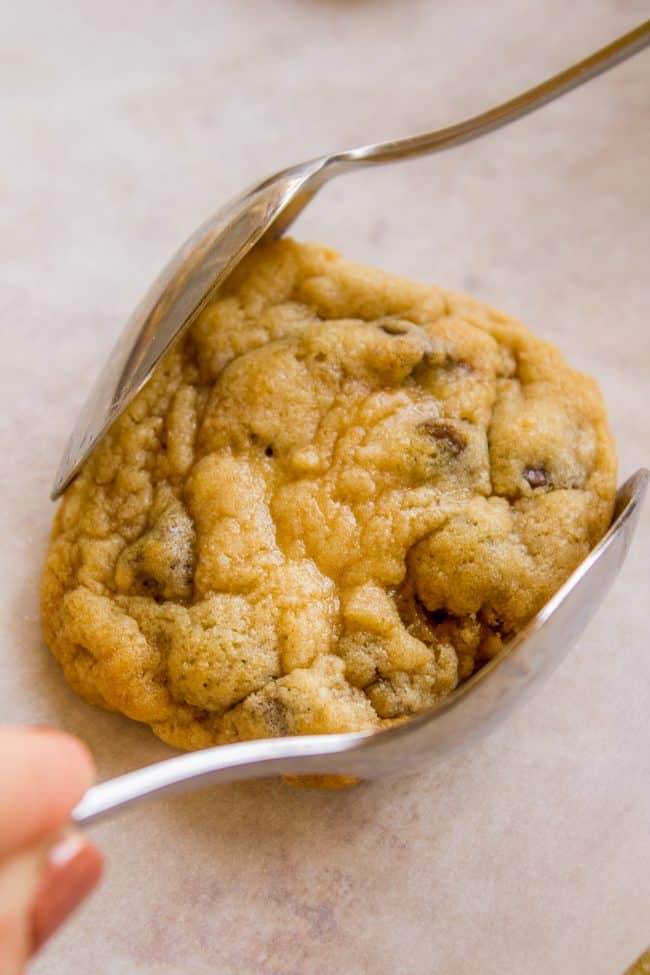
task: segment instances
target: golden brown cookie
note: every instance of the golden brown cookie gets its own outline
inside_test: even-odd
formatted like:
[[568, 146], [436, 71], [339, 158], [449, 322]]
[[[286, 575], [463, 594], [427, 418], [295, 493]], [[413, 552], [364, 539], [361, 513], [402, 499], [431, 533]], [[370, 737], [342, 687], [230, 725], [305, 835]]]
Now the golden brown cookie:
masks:
[[626, 971], [625, 975], [650, 975], [650, 948]]
[[557, 589], [604, 532], [611, 516], [615, 488], [615, 456], [600, 395], [593, 380], [569, 369], [556, 349], [504, 315], [467, 298], [346, 262], [328, 249], [282, 240], [259, 249], [242, 264], [99, 445], [65, 496], [56, 516], [42, 587], [44, 634], [71, 685], [89, 701], [149, 724], [163, 740], [186, 749], [257, 737], [377, 728], [435, 704], [495, 653]]

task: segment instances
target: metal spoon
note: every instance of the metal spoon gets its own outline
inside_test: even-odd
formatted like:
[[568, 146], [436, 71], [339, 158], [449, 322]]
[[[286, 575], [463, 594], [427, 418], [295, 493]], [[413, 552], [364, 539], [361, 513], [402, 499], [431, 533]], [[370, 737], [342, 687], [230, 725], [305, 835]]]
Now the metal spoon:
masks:
[[460, 123], [412, 138], [366, 146], [324, 156], [284, 170], [236, 198], [201, 226], [177, 252], [134, 312], [96, 382], [66, 446], [52, 490], [51, 498], [56, 499], [73, 479], [100, 438], [147, 381], [155, 367], [175, 339], [190, 325], [212, 294], [245, 255], [264, 235], [280, 236], [325, 183], [333, 177], [366, 166], [405, 159], [450, 148], [489, 133], [529, 113], [630, 57], [650, 43], [650, 20], [584, 60], [509, 101]]
[[618, 489], [614, 522], [609, 531], [553, 597], [501, 653], [456, 690], [438, 706], [400, 726], [378, 733], [367, 732], [275, 738], [219, 746], [178, 756], [126, 774], [90, 788], [71, 815], [75, 824], [89, 823], [152, 796], [183, 791], [205, 785], [284, 774], [339, 774], [364, 778], [377, 778], [404, 773], [441, 759], [490, 730], [549, 676], [569, 651], [604, 598], [621, 567], [637, 525], [640, 508], [650, 477], [650, 472], [641, 469]]

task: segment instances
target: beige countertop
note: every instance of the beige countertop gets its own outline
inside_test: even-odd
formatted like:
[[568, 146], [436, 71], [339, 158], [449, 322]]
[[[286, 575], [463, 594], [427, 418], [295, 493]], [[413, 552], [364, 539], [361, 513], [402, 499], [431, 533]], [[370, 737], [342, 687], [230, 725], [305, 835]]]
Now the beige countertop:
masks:
[[[0, 719], [62, 725], [90, 743], [103, 778], [170, 754], [147, 729], [85, 705], [69, 691], [40, 641], [37, 588], [52, 509], [47, 493], [64, 440], [95, 372], [129, 312], [165, 259], [207, 213], [255, 178], [322, 151], [451, 122], [557, 70], [648, 16], [647, 0], [432, 2], [425, 0], [200, 0], [177, 2], [4, 0], [0, 44], [0, 166], [1, 438], [4, 472], [0, 486]], [[105, 884], [32, 968], [37, 975], [93, 972], [97, 975], [299, 975], [388, 973], [620, 975], [650, 940], [650, 654], [648, 650], [649, 506], [621, 577], [580, 644], [534, 700], [479, 746], [417, 776], [336, 793], [293, 790], [273, 781], [232, 786], [151, 804], [91, 830], [109, 858]], [[594, 374], [604, 388], [624, 475], [650, 459], [649, 184], [650, 53], [645, 54], [516, 127], [444, 156], [346, 178], [328, 188], [296, 227], [296, 235], [337, 246], [352, 258], [473, 293], [508, 310], [560, 345], [571, 362]]]

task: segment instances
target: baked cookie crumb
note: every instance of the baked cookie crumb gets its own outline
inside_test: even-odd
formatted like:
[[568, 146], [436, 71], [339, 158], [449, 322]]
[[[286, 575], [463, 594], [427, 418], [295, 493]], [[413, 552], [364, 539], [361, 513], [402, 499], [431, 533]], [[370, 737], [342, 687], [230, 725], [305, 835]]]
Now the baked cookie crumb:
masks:
[[602, 400], [593, 380], [568, 368], [557, 350], [506, 316], [468, 298], [355, 265], [322, 247], [283, 240], [258, 248], [247, 258], [160, 365], [151, 380], [101, 442], [65, 495], [57, 513], [41, 589], [45, 638], [73, 688], [91, 702], [149, 724], [161, 739], [185, 749], [269, 736], [379, 729], [438, 703], [500, 649], [553, 594], [603, 534], [612, 515], [617, 467]]

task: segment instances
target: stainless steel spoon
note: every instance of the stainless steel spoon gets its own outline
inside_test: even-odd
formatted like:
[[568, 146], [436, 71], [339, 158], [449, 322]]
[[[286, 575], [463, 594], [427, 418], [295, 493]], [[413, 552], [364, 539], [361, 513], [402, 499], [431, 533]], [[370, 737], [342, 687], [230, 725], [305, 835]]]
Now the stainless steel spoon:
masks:
[[212, 294], [243, 257], [265, 235], [280, 236], [326, 182], [333, 177], [366, 166], [405, 159], [450, 148], [489, 133], [529, 113], [630, 57], [650, 43], [650, 20], [584, 60], [509, 101], [460, 123], [412, 138], [366, 146], [324, 156], [284, 170], [251, 189], [221, 209], [192, 235], [176, 254], [134, 312], [90, 394], [65, 449], [52, 490], [52, 499], [58, 497], [77, 473], [97, 442], [140, 390], [176, 337], [191, 324]]
[[276, 738], [220, 746], [182, 755], [145, 767], [91, 787], [73, 812], [73, 821], [78, 824], [89, 823], [152, 796], [181, 791], [212, 784], [284, 774], [339, 774], [369, 779], [405, 773], [441, 759], [490, 730], [547, 678], [564, 658], [597, 609], [620, 570], [637, 525], [640, 508], [650, 477], [650, 472], [641, 469], [619, 488], [614, 521], [609, 531], [556, 594], [502, 652], [456, 690], [438, 706], [400, 726], [378, 733], [368, 732]]

